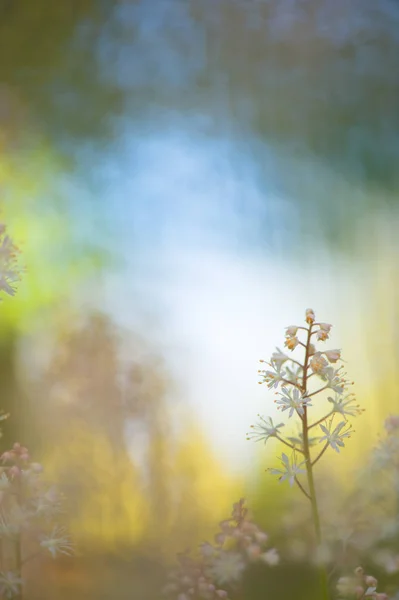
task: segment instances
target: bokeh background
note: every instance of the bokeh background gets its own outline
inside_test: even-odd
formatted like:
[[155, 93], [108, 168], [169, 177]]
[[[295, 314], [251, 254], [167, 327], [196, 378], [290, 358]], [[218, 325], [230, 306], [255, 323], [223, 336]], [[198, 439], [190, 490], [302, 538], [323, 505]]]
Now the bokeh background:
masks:
[[[235, 500], [244, 493], [258, 518], [269, 528], [279, 520], [284, 492], [265, 471], [277, 448], [260, 448], [246, 441], [246, 432], [258, 413], [276, 415], [270, 392], [257, 384], [258, 361], [283, 344], [284, 327], [302, 321], [305, 308], [312, 306], [320, 320], [334, 323], [332, 346], [341, 348], [359, 400], [366, 409], [346, 450], [327, 467], [343, 482], [377, 440], [387, 415], [398, 410], [398, 308], [399, 70], [399, 5], [393, 0], [351, 0], [75, 0], [68, 2], [4, 0], [0, 1], [0, 166], [2, 218], [21, 247], [27, 271], [15, 297], [1, 302], [0, 360], [2, 408], [11, 413], [0, 440], [4, 449], [17, 439], [29, 446], [67, 495], [72, 530], [79, 549], [76, 558], [45, 566], [46, 578], [32, 576], [31, 598], [157, 598], [169, 563], [177, 552], [210, 536]], [[280, 597], [292, 597], [289, 588], [275, 589]], [[253, 586], [247, 597], [259, 597], [261, 587]]]

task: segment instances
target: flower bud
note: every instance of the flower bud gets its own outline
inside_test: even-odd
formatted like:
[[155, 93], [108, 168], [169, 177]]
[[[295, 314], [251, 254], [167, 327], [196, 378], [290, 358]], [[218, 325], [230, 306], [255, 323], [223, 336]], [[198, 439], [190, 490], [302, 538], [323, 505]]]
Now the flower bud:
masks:
[[384, 424], [385, 430], [386, 428], [387, 433], [391, 433], [396, 430], [399, 429], [399, 415], [391, 415], [385, 420]]
[[327, 361], [326, 361], [319, 351], [318, 353], [317, 351], [310, 361], [310, 365], [314, 373], [322, 373], [324, 370], [328, 365]]
[[329, 337], [328, 333], [327, 332], [323, 330], [319, 330], [316, 335], [318, 341], [326, 341]]
[[334, 363], [341, 359], [341, 351], [338, 349], [333, 350], [325, 351], [324, 353], [330, 363]]
[[315, 320], [315, 314], [313, 310], [313, 309], [308, 308], [306, 311], [306, 322], [309, 324], [313, 324]]
[[296, 336], [298, 329], [298, 327], [294, 325], [293, 325], [286, 328], [286, 335], [287, 337], [291, 337]]
[[377, 579], [375, 577], [368, 575], [365, 578], [365, 582], [368, 587], [372, 587], [376, 588], [378, 583]]
[[299, 341], [297, 337], [287, 337], [285, 341], [285, 346], [290, 350], [294, 350], [297, 345], [298, 345]]

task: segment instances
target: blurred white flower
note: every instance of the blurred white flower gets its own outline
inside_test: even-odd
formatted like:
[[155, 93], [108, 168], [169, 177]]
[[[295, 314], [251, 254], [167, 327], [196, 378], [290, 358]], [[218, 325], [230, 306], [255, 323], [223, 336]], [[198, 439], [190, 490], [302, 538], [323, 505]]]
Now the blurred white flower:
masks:
[[278, 475], [281, 483], [285, 480], [288, 480], [290, 485], [293, 486], [296, 476], [306, 471], [302, 467], [306, 464], [306, 460], [299, 464], [297, 464], [294, 456], [292, 456], [291, 461], [284, 452], [281, 457], [281, 461], [283, 465], [283, 469], [270, 469], [270, 472], [275, 475]]
[[261, 560], [270, 566], [275, 566], [279, 563], [280, 559], [280, 558], [276, 549], [272, 548], [261, 555]]
[[2, 597], [7, 599], [11, 599], [19, 595], [23, 581], [16, 572], [9, 571], [7, 572], [0, 572], [0, 592]]
[[276, 348], [277, 352], [274, 352], [271, 357], [271, 362], [274, 367], [281, 367], [288, 359], [289, 361], [289, 356], [284, 353], [278, 348]]
[[70, 538], [67, 534], [65, 528], [57, 526], [55, 526], [52, 531], [50, 535], [41, 537], [40, 546], [45, 549], [50, 553], [53, 558], [56, 558], [57, 555], [62, 554], [69, 556], [73, 556], [73, 545]]
[[263, 440], [265, 444], [270, 437], [275, 437], [279, 434], [279, 429], [285, 425], [282, 423], [275, 425], [271, 417], [264, 418], [258, 414], [260, 421], [257, 425], [251, 425], [252, 431], [247, 434], [247, 439], [254, 439], [255, 441], [259, 441]]
[[210, 568], [211, 573], [213, 577], [220, 585], [232, 583], [237, 581], [240, 579], [245, 568], [245, 563], [241, 555], [235, 552], [221, 552], [215, 560]]

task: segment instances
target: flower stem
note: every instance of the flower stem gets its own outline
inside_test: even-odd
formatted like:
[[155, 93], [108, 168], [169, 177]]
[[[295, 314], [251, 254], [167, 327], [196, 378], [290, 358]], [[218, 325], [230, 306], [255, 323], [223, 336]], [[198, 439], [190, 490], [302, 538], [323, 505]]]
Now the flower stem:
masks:
[[[307, 408], [304, 404], [304, 412], [302, 420], [303, 444], [304, 455], [306, 462], [306, 467], [309, 493], [311, 505], [313, 523], [315, 530], [317, 546], [320, 546], [322, 541], [320, 521], [313, 472], [313, 467], [311, 459], [309, 443], [309, 432]], [[306, 395], [308, 362], [310, 353], [310, 345], [312, 333], [312, 324], [310, 323], [305, 348], [305, 353], [302, 390], [303, 395]], [[327, 574], [324, 567], [320, 565], [320, 573], [321, 599], [325, 600], [329, 600], [328, 581]]]

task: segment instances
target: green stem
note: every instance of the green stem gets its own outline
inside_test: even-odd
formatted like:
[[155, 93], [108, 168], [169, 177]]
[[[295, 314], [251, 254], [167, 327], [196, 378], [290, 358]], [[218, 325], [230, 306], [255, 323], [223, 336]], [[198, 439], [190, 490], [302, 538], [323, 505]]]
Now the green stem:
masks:
[[[302, 420], [303, 446], [303, 450], [306, 463], [306, 468], [313, 523], [315, 530], [317, 544], [319, 548], [322, 541], [320, 520], [315, 487], [312, 462], [310, 452], [308, 431], [309, 433], [307, 406], [304, 406], [304, 412]], [[310, 344], [312, 333], [312, 326], [310, 323], [305, 348], [303, 384], [302, 392], [306, 396], [307, 378], [307, 374], [310, 348]], [[322, 594], [321, 597], [322, 600], [329, 600], [328, 579], [326, 571], [324, 567], [320, 565], [320, 585]]]

